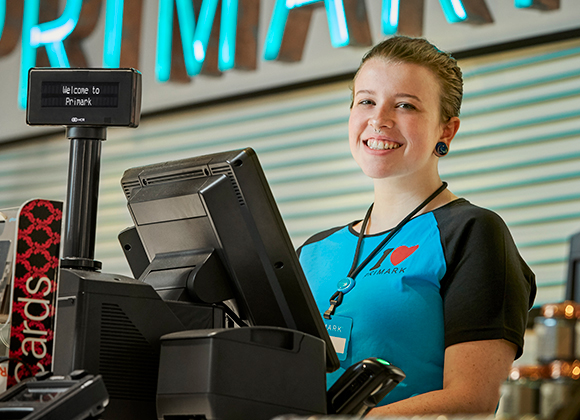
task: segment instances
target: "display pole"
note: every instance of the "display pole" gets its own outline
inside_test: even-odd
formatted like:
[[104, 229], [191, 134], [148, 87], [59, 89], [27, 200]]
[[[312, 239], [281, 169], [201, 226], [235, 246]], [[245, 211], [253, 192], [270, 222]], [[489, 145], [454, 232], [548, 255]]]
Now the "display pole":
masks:
[[73, 268], [94, 271], [100, 270], [102, 266], [101, 262], [94, 260], [98, 199], [100, 174], [101, 142], [106, 139], [106, 127], [71, 126], [66, 128], [66, 135], [70, 140], [69, 168], [66, 199], [65, 203], [64, 226], [63, 257], [61, 265], [64, 268]]

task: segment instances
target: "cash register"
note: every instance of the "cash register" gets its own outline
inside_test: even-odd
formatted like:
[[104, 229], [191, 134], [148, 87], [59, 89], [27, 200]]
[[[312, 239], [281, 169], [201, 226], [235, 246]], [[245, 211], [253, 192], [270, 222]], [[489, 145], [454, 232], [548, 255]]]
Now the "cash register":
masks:
[[[109, 398], [102, 419], [267, 419], [279, 414], [325, 414], [342, 410], [335, 402], [359, 401], [373, 405], [374, 398], [362, 398], [359, 389], [376, 397], [387, 388], [375, 381], [398, 383], [404, 375], [389, 365], [364, 362], [349, 372], [332, 393], [334, 403], [328, 406], [325, 375], [340, 365], [255, 152], [249, 148], [133, 168], [124, 172], [121, 182], [134, 225], [120, 233], [119, 239], [135, 278], [100, 272], [101, 263], [93, 259], [101, 143], [109, 126], [138, 127], [141, 95], [141, 74], [133, 69], [30, 69], [27, 120], [28, 125], [65, 125], [71, 147], [63, 254], [59, 287], [56, 342], [53, 368], [58, 376], [84, 369], [102, 378]], [[390, 379], [372, 372], [371, 365], [383, 365]], [[99, 413], [104, 404], [96, 400]]]
[[[153, 286], [163, 299], [219, 305], [234, 321], [237, 328], [182, 331], [162, 336], [157, 397], [158, 418], [245, 419], [268, 419], [281, 414], [317, 415], [340, 411], [336, 401], [360, 400], [360, 405], [374, 405], [367, 396], [391, 388], [404, 378], [404, 374], [393, 366], [379, 363], [377, 369], [389, 373], [387, 378], [370, 369], [371, 361], [365, 361], [333, 388], [333, 404], [327, 406], [325, 373], [337, 370], [339, 362], [256, 154], [251, 148], [128, 169], [121, 180], [134, 226], [123, 233], [121, 240], [128, 259], [140, 280]], [[363, 398], [356, 392], [373, 383]]]

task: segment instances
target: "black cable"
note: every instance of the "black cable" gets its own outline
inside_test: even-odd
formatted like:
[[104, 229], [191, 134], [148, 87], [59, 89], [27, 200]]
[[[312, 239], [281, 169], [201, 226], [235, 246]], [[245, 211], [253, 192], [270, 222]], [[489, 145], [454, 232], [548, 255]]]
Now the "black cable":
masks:
[[[448, 186], [447, 182], [443, 182], [441, 186], [410, 213], [394, 228], [393, 228], [383, 240], [368, 256], [348, 277], [354, 278], [376, 255], [405, 224], [410, 220], [422, 209], [442, 192]], [[361, 236], [364, 236], [364, 229], [366, 226], [366, 222], [361, 230], [362, 234]], [[372, 208], [372, 204], [368, 213], [370, 214]]]
[[30, 377], [34, 377], [35, 376], [32, 371], [29, 365], [21, 361], [20, 359], [12, 357], [4, 356], [2, 357], [0, 357], [0, 363], [5, 363], [3, 362], [9, 361], [20, 362], [27, 370], [30, 375]]

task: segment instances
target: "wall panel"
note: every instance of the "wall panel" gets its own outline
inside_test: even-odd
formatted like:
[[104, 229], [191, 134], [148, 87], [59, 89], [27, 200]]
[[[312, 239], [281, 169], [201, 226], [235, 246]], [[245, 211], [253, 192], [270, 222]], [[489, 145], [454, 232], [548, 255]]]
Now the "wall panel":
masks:
[[[540, 288], [537, 304], [563, 299], [569, 236], [580, 229], [580, 40], [461, 61], [465, 77], [465, 95], [460, 132], [452, 144], [450, 154], [440, 161], [442, 177], [449, 182], [451, 190], [477, 204], [494, 209], [507, 221], [524, 257], [536, 272]], [[203, 109], [194, 109], [156, 117], [144, 117], [138, 129], [109, 129], [103, 148], [96, 257], [103, 262], [104, 271], [129, 275], [129, 270], [116, 239], [117, 234], [131, 223], [119, 182], [124, 170], [130, 167], [250, 146], [257, 151], [294, 243], [298, 245], [315, 232], [362, 217], [372, 198], [372, 184], [360, 171], [350, 156], [347, 139], [347, 127], [350, 99], [349, 82], [345, 81], [240, 101], [212, 104]], [[49, 138], [0, 147], [0, 208], [15, 207], [31, 197], [65, 199], [68, 159], [68, 143], [63, 132]]]

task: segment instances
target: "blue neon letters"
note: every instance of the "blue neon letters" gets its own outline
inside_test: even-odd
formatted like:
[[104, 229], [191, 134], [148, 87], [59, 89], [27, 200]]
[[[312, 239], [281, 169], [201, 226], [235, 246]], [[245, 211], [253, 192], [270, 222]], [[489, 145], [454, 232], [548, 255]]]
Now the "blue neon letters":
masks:
[[6, 16], [6, 0], [0, 0], [0, 39], [1, 39], [5, 22]]
[[[155, 71], [156, 79], [161, 82], [170, 80], [172, 51], [173, 11], [176, 4], [185, 64], [187, 74], [192, 77], [200, 73], [205, 60], [211, 31], [214, 24], [217, 8], [221, 2], [221, 14], [218, 59], [218, 69], [223, 72], [232, 69], [236, 66], [236, 37], [239, 15], [239, 0], [202, 0], [198, 19], [196, 23], [192, 0], [159, 0]], [[69, 61], [63, 42], [77, 26], [83, 0], [66, 0], [63, 12], [59, 18], [49, 22], [39, 23], [40, 0], [24, 0], [24, 11], [22, 29], [22, 45], [18, 102], [21, 109], [26, 106], [27, 73], [36, 63], [36, 52], [39, 47], [45, 47], [52, 67], [70, 67]], [[275, 0], [274, 10], [268, 27], [263, 54], [264, 60], [276, 60], [279, 54], [289, 14], [293, 9], [324, 2], [332, 46], [337, 48], [349, 45], [350, 37], [343, 0]], [[103, 46], [103, 67], [112, 68], [118, 67], [120, 63], [124, 0], [106, 0], [105, 17], [105, 30]], [[400, 0], [382, 0], [381, 31], [383, 35], [392, 35], [399, 32]], [[453, 23], [467, 21], [469, 16], [462, 0], [438, 0], [448, 22]], [[0, 40], [5, 26], [7, 0], [0, 0]], [[534, 8], [535, 0], [513, 0], [515, 8]]]
[[[187, 74], [191, 76], [198, 75], [205, 60], [208, 44], [219, 0], [202, 0], [198, 21], [196, 26], [193, 5], [191, 0], [159, 0], [158, 27], [156, 58], [156, 80], [163, 82], [168, 81], [170, 76], [172, 49], [173, 15], [173, 6], [175, 1], [177, 8], [178, 22], [180, 26], [181, 40]], [[218, 67], [222, 71], [228, 70], [234, 67], [236, 40], [236, 33], [238, 14], [238, 0], [221, 0], [222, 8], [220, 27], [220, 33]]]
[[[266, 38], [264, 49], [264, 60], [275, 60], [278, 56], [280, 50], [288, 16], [290, 10], [318, 2], [322, 0], [276, 0], [274, 10]], [[343, 0], [324, 0], [332, 46], [337, 48], [349, 45], [349, 33], [344, 8]]]
[[56, 20], [39, 24], [38, 22], [39, 12], [39, 0], [26, 0], [24, 8], [21, 61], [19, 91], [19, 106], [24, 109], [26, 103], [27, 79], [27, 75], [30, 68], [35, 66], [36, 60], [36, 49], [41, 46], [45, 47], [52, 67], [70, 67], [68, 59], [63, 43], [77, 25], [82, 5], [82, 0], [67, 0], [65, 8], [61, 16]]
[[106, 5], [105, 27], [103, 55], [103, 67], [108, 68], [118, 68], [120, 65], [122, 30], [124, 4], [124, 0], [107, 0]]

